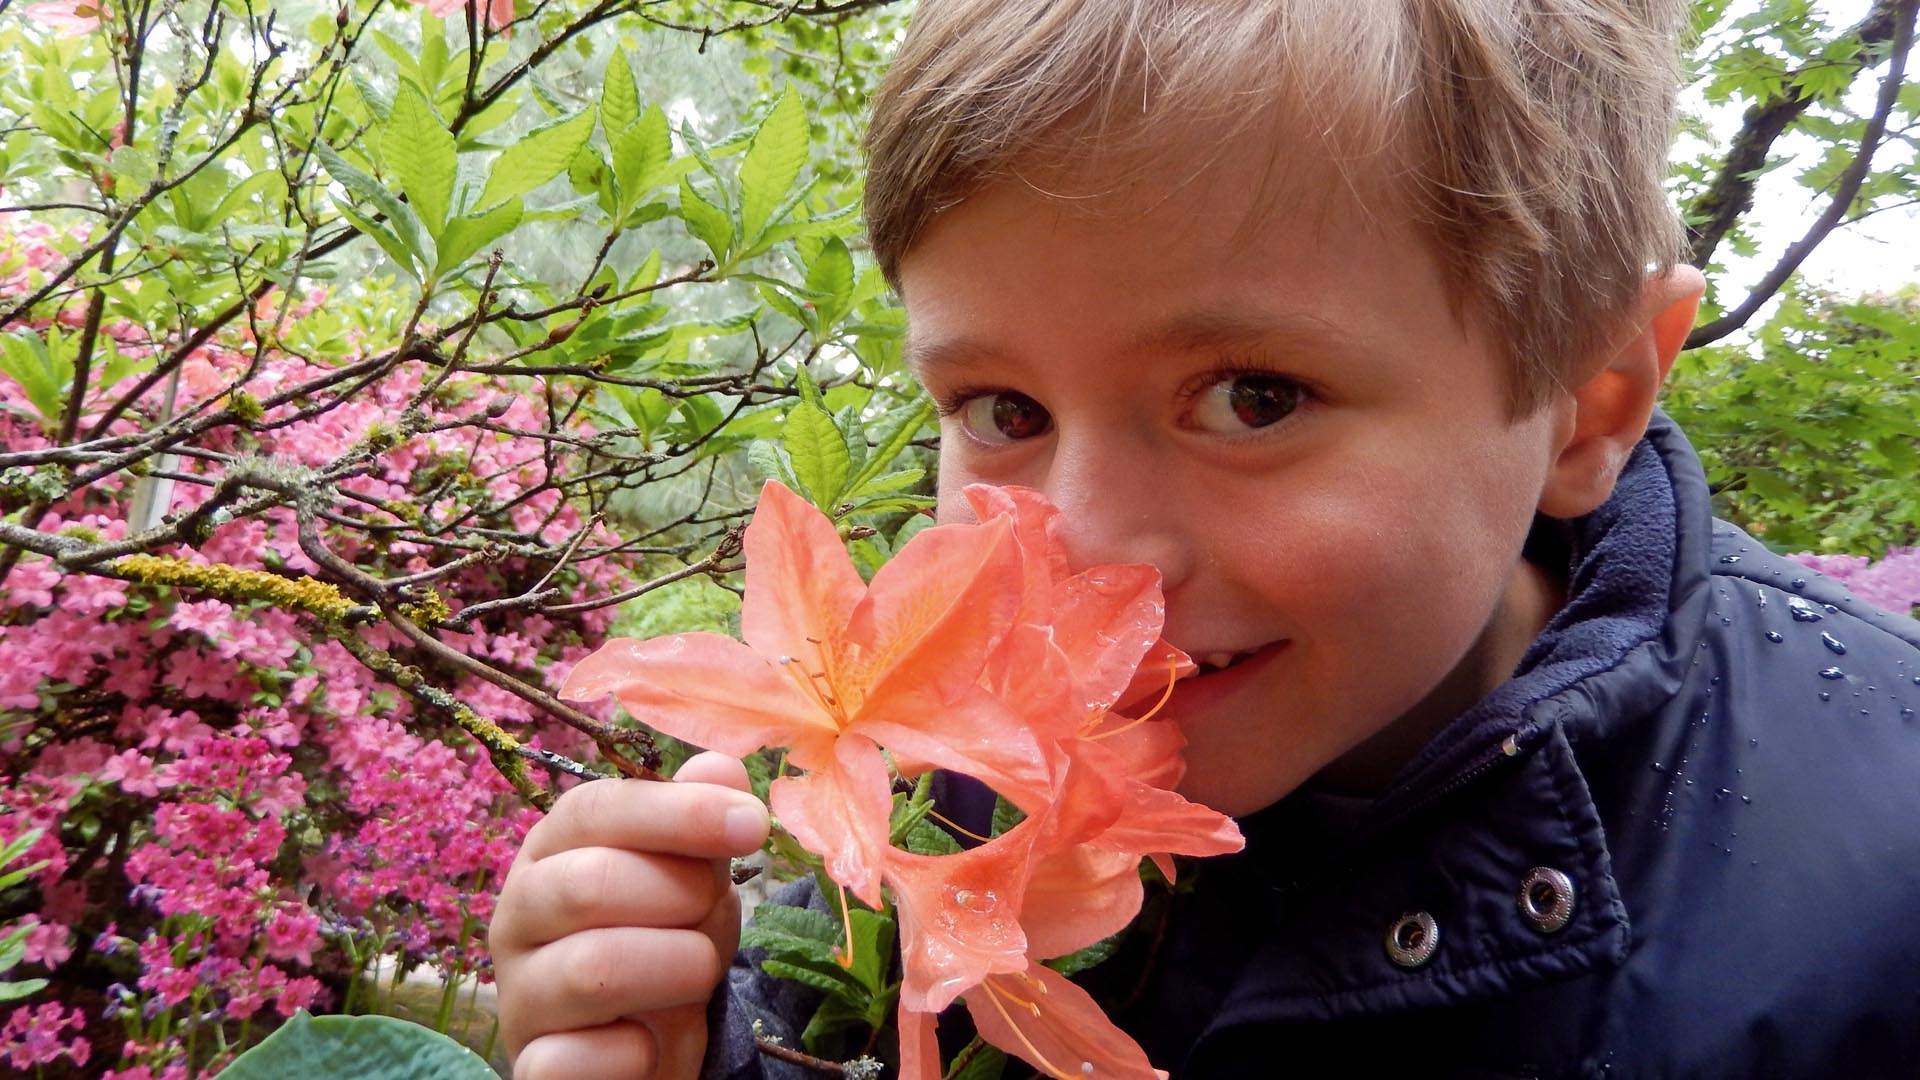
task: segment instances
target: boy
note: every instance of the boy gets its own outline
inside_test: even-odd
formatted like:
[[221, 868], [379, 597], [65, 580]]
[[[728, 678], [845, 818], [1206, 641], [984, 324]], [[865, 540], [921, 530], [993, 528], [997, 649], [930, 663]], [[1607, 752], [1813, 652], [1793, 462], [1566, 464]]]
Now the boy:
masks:
[[[875, 251], [909, 307], [912, 366], [942, 407], [941, 513], [965, 513], [960, 487], [978, 481], [1036, 487], [1064, 510], [1080, 562], [1153, 562], [1165, 578], [1168, 639], [1204, 663], [1165, 707], [1189, 740], [1185, 795], [1242, 818], [1247, 851], [1208, 863], [1173, 907], [1154, 955], [1121, 960], [1115, 1018], [1176, 1078], [1316, 1074], [1575, 1077], [1912, 1076], [1920, 1069], [1920, 723], [1920, 625], [1863, 606], [1712, 518], [1698, 461], [1653, 401], [1692, 321], [1702, 278], [1674, 261], [1678, 231], [1662, 194], [1679, 10], [1669, 0], [1593, 0], [1544, 6], [1449, 0], [1389, 5], [1303, 0], [924, 0], [873, 114], [868, 212]], [[570, 793], [528, 838], [492, 925], [504, 1031], [519, 1079], [799, 1075], [752, 1053], [749, 1024], [797, 1024], [747, 964], [715, 998], [738, 922], [723, 859], [755, 849], [767, 825], [738, 764], [704, 754], [670, 785], [600, 782]]]

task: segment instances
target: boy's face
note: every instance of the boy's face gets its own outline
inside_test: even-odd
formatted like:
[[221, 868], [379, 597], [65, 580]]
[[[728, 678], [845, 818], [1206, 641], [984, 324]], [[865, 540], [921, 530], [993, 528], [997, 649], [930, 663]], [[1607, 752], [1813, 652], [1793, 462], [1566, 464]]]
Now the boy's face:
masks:
[[1361, 788], [1382, 783], [1431, 733], [1504, 678], [1558, 601], [1553, 581], [1519, 557], [1569, 415], [1560, 402], [1518, 422], [1508, 419], [1506, 378], [1492, 341], [1454, 316], [1436, 258], [1413, 226], [1366, 212], [1333, 175], [1299, 165], [1256, 218], [1264, 162], [1226, 160], [1183, 187], [1106, 192], [1058, 175], [1037, 186], [992, 185], [940, 215], [902, 262], [913, 368], [943, 408], [940, 489], [943, 518], [964, 518], [963, 485], [978, 482], [1036, 487], [1063, 510], [1076, 563], [1152, 562], [1164, 576], [1167, 639], [1202, 661], [1226, 665], [1181, 682], [1165, 709], [1189, 737], [1186, 795], [1234, 815], [1271, 804], [1314, 773]]

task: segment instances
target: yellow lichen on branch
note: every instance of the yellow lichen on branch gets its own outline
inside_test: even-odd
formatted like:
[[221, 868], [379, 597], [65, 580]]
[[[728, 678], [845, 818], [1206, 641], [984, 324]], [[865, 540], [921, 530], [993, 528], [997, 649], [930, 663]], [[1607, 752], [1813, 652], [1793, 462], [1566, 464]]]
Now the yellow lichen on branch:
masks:
[[175, 558], [138, 554], [121, 557], [112, 564], [113, 569], [122, 573], [127, 579], [149, 584], [193, 588], [229, 601], [262, 601], [284, 610], [308, 613], [329, 622], [349, 623], [367, 618], [373, 611], [352, 601], [334, 585], [305, 576], [291, 578], [264, 571], [224, 565], [208, 565]]

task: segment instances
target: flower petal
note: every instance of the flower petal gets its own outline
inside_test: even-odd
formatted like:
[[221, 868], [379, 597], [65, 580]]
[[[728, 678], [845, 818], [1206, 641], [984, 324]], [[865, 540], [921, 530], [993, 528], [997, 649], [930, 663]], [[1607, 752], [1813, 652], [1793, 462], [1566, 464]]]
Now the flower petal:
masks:
[[902, 968], [901, 1002], [917, 1010], [936, 1012], [992, 972], [1018, 972], [1026, 966], [1027, 940], [1021, 926], [1021, 899], [1037, 829], [1027, 822], [985, 844], [955, 854], [930, 856], [895, 850], [889, 854], [886, 877], [893, 894], [901, 932]]
[[1037, 861], [1022, 904], [1021, 924], [1027, 935], [1030, 955], [1044, 959], [1062, 956], [1087, 947], [1123, 930], [1139, 912], [1143, 896], [1137, 855], [1077, 845]]
[[934, 1013], [911, 1010], [903, 1002], [898, 1009], [899, 1061], [898, 1080], [940, 1080], [942, 1065], [937, 1038], [937, 1017]]
[[964, 996], [980, 1036], [988, 1042], [1028, 1062], [1053, 1080], [1081, 1080], [1088, 1075], [1102, 1080], [1166, 1080], [1167, 1073], [1154, 1069], [1136, 1042], [1112, 1023], [1086, 992], [1056, 972], [1036, 962], [1018, 975], [995, 975]]
[[980, 688], [970, 688], [963, 696], [944, 705], [867, 711], [846, 729], [867, 736], [896, 754], [905, 771], [917, 772], [929, 767], [945, 769], [974, 777], [1026, 808], [1036, 808], [1052, 798], [1051, 766], [1040, 742], [1022, 717], [1011, 712], [1002, 701]]
[[741, 609], [741, 637], [770, 660], [789, 655], [818, 669], [821, 664], [821, 646], [837, 637], [866, 588], [830, 520], [795, 493], [774, 481], [767, 481], [744, 537], [745, 593]]
[[573, 668], [558, 691], [562, 699], [589, 700], [612, 693], [630, 715], [649, 727], [701, 747], [739, 757], [769, 746], [817, 747], [838, 732], [833, 720], [789, 675], [740, 642], [718, 634], [690, 633], [643, 640], [612, 638]]
[[[1111, 707], [1134, 683], [1143, 658], [1160, 638], [1165, 615], [1159, 571], [1147, 564], [1097, 566], [1060, 582], [1055, 588], [1052, 619], [1055, 641], [1067, 657], [1085, 705], [1090, 708]], [[1163, 687], [1169, 679], [1164, 661], [1156, 670], [1139, 672], [1142, 678], [1150, 676]]]
[[853, 610], [847, 624], [848, 655], [835, 683], [838, 692], [847, 693], [841, 683], [866, 687], [866, 701], [881, 712], [904, 708], [908, 702], [924, 707], [949, 700], [974, 685], [989, 654], [1009, 628], [1017, 601], [1020, 554], [1006, 523], [939, 526], [919, 532], [875, 574], [865, 596]]
[[802, 777], [782, 777], [771, 783], [768, 804], [782, 826], [806, 849], [824, 858], [827, 875], [876, 910], [881, 906], [880, 873], [889, 852], [889, 822], [892, 806], [890, 782], [884, 759], [872, 742], [855, 734], [838, 739], [830, 764]]

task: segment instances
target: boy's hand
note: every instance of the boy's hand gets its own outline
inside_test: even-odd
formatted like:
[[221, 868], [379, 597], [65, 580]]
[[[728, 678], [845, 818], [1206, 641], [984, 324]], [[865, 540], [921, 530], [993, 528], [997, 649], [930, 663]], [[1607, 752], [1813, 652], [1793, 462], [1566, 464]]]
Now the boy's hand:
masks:
[[764, 842], [769, 826], [766, 808], [749, 794], [748, 774], [738, 760], [707, 752], [685, 763], [672, 784], [624, 779], [588, 782], [561, 796], [548, 816], [530, 831], [503, 887], [489, 932], [498, 985], [500, 1029], [517, 1080], [696, 1080], [706, 1046], [705, 1007], [736, 951], [739, 933], [739, 903], [728, 874], [728, 858], [753, 852]]

